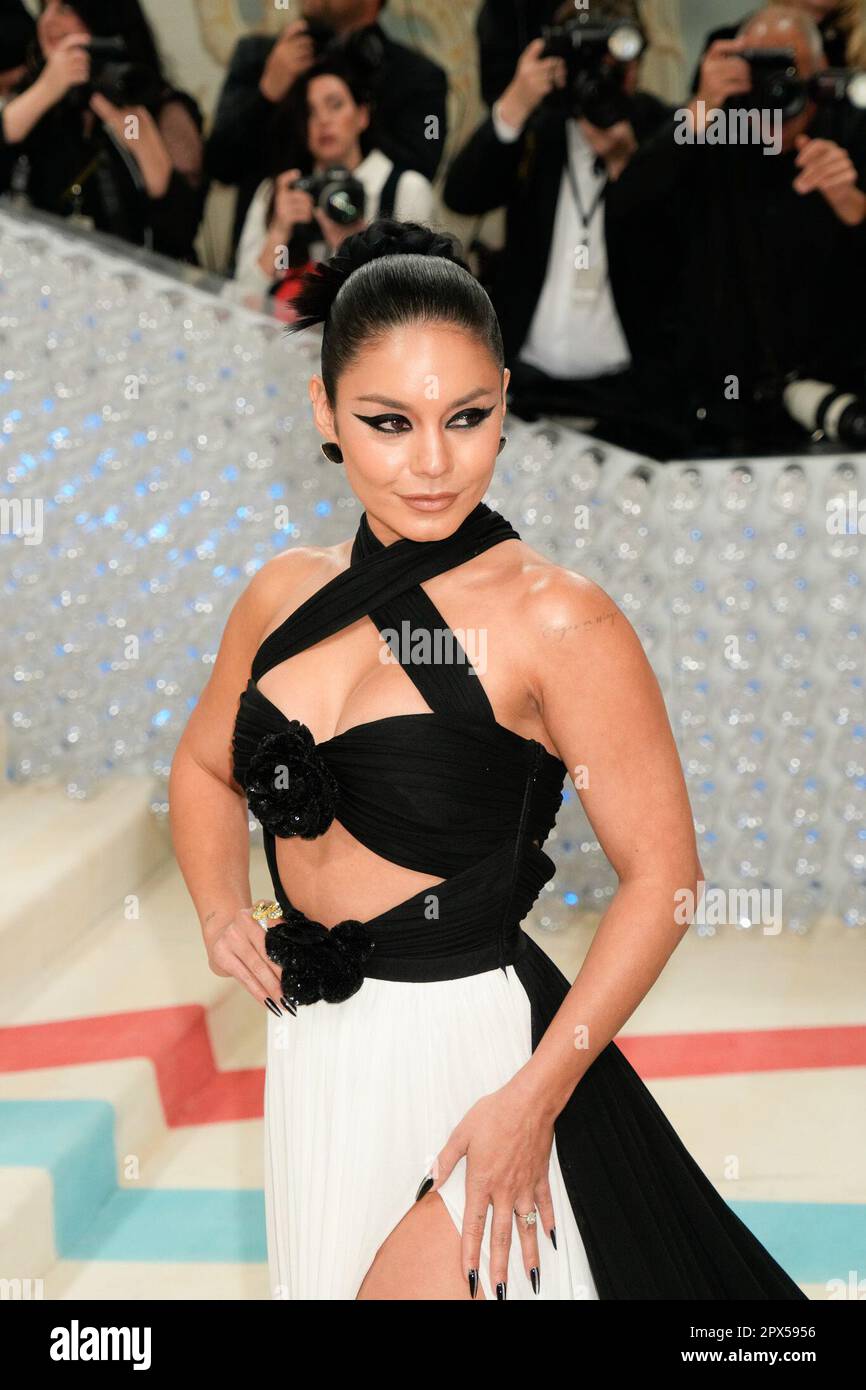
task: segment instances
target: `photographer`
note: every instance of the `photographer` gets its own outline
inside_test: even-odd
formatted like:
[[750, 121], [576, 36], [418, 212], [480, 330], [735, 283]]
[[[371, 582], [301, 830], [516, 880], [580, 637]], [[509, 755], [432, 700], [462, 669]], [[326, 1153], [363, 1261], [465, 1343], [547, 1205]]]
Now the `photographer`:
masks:
[[[712, 453], [777, 451], [802, 444], [805, 438], [781, 403], [785, 382], [792, 374], [856, 388], [863, 380], [864, 257], [866, 253], [866, 203], [860, 114], [845, 101], [816, 102], [813, 79], [827, 67], [818, 30], [802, 10], [771, 6], [751, 17], [736, 40], [716, 40], [704, 58], [697, 98], [638, 152], [630, 166], [627, 190], [635, 216], [669, 218], [678, 231], [681, 273], [672, 291], [678, 305], [678, 349], [670, 359], [670, 403], [696, 448]], [[770, 119], [775, 143], [740, 138], [721, 141], [717, 134], [751, 109]], [[797, 87], [789, 107], [779, 109], [774, 65], [778, 49], [792, 53]], [[760, 55], [766, 51], [770, 74], [762, 79]]]
[[[81, 222], [176, 258], [196, 262], [193, 243], [202, 214], [204, 192], [201, 116], [193, 99], [168, 85], [151, 32], [137, 0], [78, 0], [74, 8], [57, 0], [44, 0], [37, 23], [35, 47], [30, 56], [27, 78], [0, 111], [0, 188], [23, 193], [32, 205], [61, 216], [74, 216]], [[109, 63], [96, 62], [92, 54], [102, 40], [123, 40]], [[128, 90], [138, 99], [127, 100]]]
[[236, 47], [220, 96], [206, 151], [207, 171], [220, 182], [238, 187], [232, 246], [236, 246], [252, 196], [263, 179], [272, 175], [279, 159], [283, 160], [281, 168], [300, 163], [301, 150], [286, 151], [279, 110], [296, 83], [316, 59], [335, 49], [358, 70], [365, 67], [373, 105], [371, 124], [363, 136], [362, 153], [378, 149], [397, 165], [416, 170], [431, 182], [436, 173], [447, 132], [446, 111], [447, 82], [443, 69], [424, 55], [392, 40], [377, 22], [387, 0], [303, 0], [302, 18], [289, 24], [276, 40], [260, 35], [244, 36]]
[[[380, 215], [426, 223], [434, 203], [432, 186], [419, 172], [396, 165], [378, 148], [362, 157], [360, 141], [371, 120], [371, 96], [356, 72], [336, 57], [319, 61], [298, 82], [281, 109], [281, 123], [285, 133], [285, 147], [301, 153], [300, 167], [284, 170], [260, 184], [249, 207], [238, 247], [235, 271], [238, 292], [251, 307], [259, 308], [273, 294], [272, 308], [283, 317], [290, 317], [290, 301], [305, 268], [339, 249], [342, 240]], [[301, 175], [318, 174], [335, 167], [348, 171], [359, 184], [355, 194], [363, 204], [363, 216], [350, 222], [333, 220], [315, 201], [312, 192], [296, 187]]]
[[[658, 354], [669, 276], [666, 247], [657, 241], [654, 226], [621, 214], [619, 188], [636, 148], [668, 119], [671, 112], [653, 96], [636, 91], [637, 61], [613, 66], [607, 53], [593, 48], [579, 77], [590, 82], [609, 73], [612, 85], [603, 104], [584, 109], [570, 87], [564, 58], [544, 55], [545, 40], [539, 36], [525, 48], [512, 79], [486, 119], [451, 163], [443, 193], [444, 203], [459, 214], [479, 214], [506, 205], [506, 237], [489, 286], [499, 316], [511, 375], [511, 402], [517, 413], [555, 412], [590, 416], [599, 421], [600, 431], [629, 443], [645, 445], [656, 424], [649, 391], [642, 386], [645, 367]], [[592, 12], [602, 20], [621, 17], [621, 7], [602, 6]], [[574, 15], [572, 6], [556, 11], [556, 19]]]

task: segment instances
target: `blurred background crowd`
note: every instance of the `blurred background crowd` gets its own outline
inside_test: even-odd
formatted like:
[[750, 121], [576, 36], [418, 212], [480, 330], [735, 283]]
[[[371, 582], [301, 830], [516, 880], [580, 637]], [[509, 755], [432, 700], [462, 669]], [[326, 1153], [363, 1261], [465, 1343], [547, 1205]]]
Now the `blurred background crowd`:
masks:
[[0, 192], [6, 198], [227, 277], [226, 295], [288, 320], [300, 276], [379, 215], [455, 230], [498, 309], [511, 375], [509, 407], [525, 420], [553, 414], [578, 419], [605, 440], [660, 458], [796, 452], [834, 443], [861, 449], [866, 438], [866, 0], [805, 0], [748, 11], [742, 0], [500, 0], [464, 6], [397, 0], [301, 0], [284, 4], [169, 5], [162, 0], [0, 0]]

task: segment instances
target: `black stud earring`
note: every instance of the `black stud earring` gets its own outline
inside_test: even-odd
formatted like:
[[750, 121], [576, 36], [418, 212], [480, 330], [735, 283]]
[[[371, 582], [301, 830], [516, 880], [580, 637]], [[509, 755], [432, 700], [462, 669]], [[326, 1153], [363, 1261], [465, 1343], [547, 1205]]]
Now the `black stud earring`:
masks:
[[321, 450], [324, 455], [330, 462], [339, 464], [344, 462], [342, 452], [339, 447], [335, 442], [325, 442], [320, 445]]
[[505, 445], [507, 441], [507, 435], [503, 434], [500, 438], [499, 445], [497, 451], [497, 455], [501, 452]]

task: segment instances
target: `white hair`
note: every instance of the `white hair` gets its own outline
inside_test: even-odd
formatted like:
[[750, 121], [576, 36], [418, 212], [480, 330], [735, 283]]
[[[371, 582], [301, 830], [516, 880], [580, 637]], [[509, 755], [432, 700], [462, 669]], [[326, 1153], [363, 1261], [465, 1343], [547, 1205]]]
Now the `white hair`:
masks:
[[773, 4], [756, 11], [739, 27], [738, 37], [745, 35], [758, 21], [790, 23], [808, 43], [812, 57], [819, 63], [824, 55], [823, 39], [819, 28], [811, 18], [800, 9], [780, 4]]

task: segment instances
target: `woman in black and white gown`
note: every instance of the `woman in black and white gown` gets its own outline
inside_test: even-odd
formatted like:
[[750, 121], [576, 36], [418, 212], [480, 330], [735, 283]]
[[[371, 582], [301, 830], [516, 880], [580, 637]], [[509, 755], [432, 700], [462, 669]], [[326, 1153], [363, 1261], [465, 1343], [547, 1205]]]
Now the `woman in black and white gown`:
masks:
[[[172, 769], [170, 800], [176, 851], [198, 912], [212, 969], [237, 979], [268, 1011], [265, 1185], [271, 1294], [292, 1299], [802, 1299], [804, 1294], [715, 1191], [613, 1040], [649, 989], [686, 929], [675, 913], [679, 893], [696, 893], [702, 876], [682, 772], [659, 687], [631, 625], [600, 587], [531, 549], [485, 501], [502, 444], [507, 378], [498, 323], [489, 299], [445, 235], [382, 218], [307, 278], [297, 328], [323, 322], [322, 371], [309, 385], [316, 426], [364, 511], [354, 535], [332, 548], [292, 548], [261, 567], [230, 614], [212, 676], [184, 732]], [[520, 925], [555, 868], [542, 847], [554, 824], [566, 776], [572, 778], [620, 883], [573, 986]], [[275, 905], [250, 905], [246, 805], [262, 823]]]

